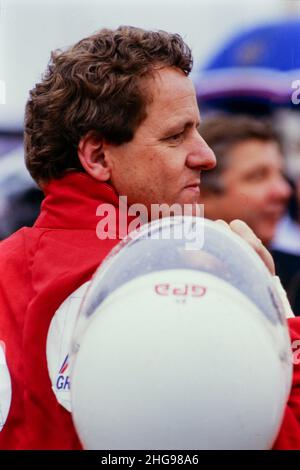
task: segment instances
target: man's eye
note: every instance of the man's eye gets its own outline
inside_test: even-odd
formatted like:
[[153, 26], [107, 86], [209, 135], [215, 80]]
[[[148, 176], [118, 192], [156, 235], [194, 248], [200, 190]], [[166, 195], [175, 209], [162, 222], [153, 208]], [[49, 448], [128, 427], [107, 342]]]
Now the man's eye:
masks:
[[184, 131], [181, 132], [176, 134], [175, 134], [167, 138], [169, 139], [166, 139], [172, 142], [175, 142], [179, 140], [183, 137], [184, 133]]
[[259, 170], [259, 171], [254, 172], [248, 175], [246, 179], [249, 181], [257, 182], [262, 181], [266, 179], [268, 175], [267, 171], [263, 170]]

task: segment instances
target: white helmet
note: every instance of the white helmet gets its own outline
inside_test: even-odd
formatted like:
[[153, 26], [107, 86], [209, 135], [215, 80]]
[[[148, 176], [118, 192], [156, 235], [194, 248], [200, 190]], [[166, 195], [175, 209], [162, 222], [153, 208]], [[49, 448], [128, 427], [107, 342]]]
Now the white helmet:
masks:
[[78, 433], [85, 449], [267, 449], [271, 447], [278, 433], [291, 384], [290, 342], [280, 300], [273, 286], [272, 277], [256, 253], [239, 237], [216, 223], [195, 217], [175, 217], [157, 221], [143, 227], [140, 232], [131, 235], [117, 246], [95, 274], [80, 311], [73, 342], [73, 363], [71, 375], [71, 387], [73, 418]]

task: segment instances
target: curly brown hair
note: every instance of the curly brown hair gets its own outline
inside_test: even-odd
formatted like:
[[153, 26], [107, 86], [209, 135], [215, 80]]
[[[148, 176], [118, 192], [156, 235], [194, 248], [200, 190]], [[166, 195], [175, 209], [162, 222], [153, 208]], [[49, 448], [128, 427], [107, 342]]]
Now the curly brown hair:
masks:
[[58, 50], [52, 52], [50, 61], [41, 82], [32, 89], [25, 110], [25, 157], [27, 168], [34, 179], [40, 183], [61, 177], [67, 170], [76, 169], [83, 170], [77, 155], [77, 149], [80, 138], [90, 131], [112, 143], [118, 145], [131, 140], [136, 129], [146, 116], [146, 105], [152, 99], [141, 90], [141, 80], [152, 75], [156, 67], [164, 66], [178, 67], [188, 76], [192, 66], [191, 51], [178, 34], [172, 34], [162, 31], [149, 31], [129, 26], [121, 26], [115, 30], [103, 29], [91, 36], [86, 38], [64, 51]]

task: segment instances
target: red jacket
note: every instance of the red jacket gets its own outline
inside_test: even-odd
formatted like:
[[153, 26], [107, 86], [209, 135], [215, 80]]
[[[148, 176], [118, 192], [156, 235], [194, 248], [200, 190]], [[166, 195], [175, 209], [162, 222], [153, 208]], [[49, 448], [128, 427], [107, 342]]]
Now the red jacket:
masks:
[[45, 190], [46, 197], [42, 205], [41, 213], [34, 227], [22, 229], [0, 244], [0, 340], [4, 342], [6, 347], [6, 358], [12, 381], [12, 400], [8, 418], [0, 434], [0, 449], [79, 449], [80, 445], [73, 426], [71, 416], [57, 401], [51, 387], [46, 360], [46, 338], [52, 316], [63, 301], [76, 289], [90, 278], [97, 267], [118, 240], [99, 240], [96, 235], [96, 226], [100, 219], [96, 215], [96, 209], [101, 202], [107, 202], [118, 206], [118, 197], [110, 185], [101, 184], [84, 173], [70, 173], [61, 180], [52, 181]]
[[290, 395], [279, 434], [273, 448], [279, 450], [300, 450], [300, 340], [300, 317], [296, 317], [288, 320], [289, 329], [292, 343], [298, 341], [294, 345], [294, 365], [292, 389]]
[[[96, 227], [99, 221], [96, 210], [100, 203], [109, 203], [117, 207], [118, 198], [112, 187], [106, 184], [100, 184], [86, 174], [73, 172], [58, 180], [52, 181], [45, 190], [46, 197], [42, 205], [41, 213], [34, 227], [22, 229], [0, 244], [0, 339], [5, 345], [7, 362], [12, 384], [12, 399], [7, 420], [0, 434], [0, 449], [80, 449], [81, 447], [73, 425], [70, 413], [59, 405], [52, 391], [46, 361], [46, 339], [51, 319], [60, 305], [69, 295], [90, 278], [99, 264], [118, 241], [113, 239], [99, 240], [96, 235]], [[293, 387], [283, 424], [274, 448], [300, 448], [300, 366], [295, 366]], [[291, 333], [292, 339], [300, 338], [300, 318], [290, 320]], [[1, 401], [0, 403], [0, 430], [1, 428]]]

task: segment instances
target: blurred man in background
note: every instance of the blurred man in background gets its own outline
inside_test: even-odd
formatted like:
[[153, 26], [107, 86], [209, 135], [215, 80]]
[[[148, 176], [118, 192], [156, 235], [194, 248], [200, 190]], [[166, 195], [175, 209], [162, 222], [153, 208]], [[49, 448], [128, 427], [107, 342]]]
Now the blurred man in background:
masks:
[[[289, 202], [289, 210], [279, 222], [274, 231], [270, 225], [270, 238], [265, 232], [260, 235], [261, 239], [272, 238], [271, 246], [276, 268], [296, 313], [300, 310], [300, 234], [299, 197], [296, 189], [300, 182], [299, 107], [299, 64], [300, 26], [298, 2], [285, 3], [289, 11], [289, 16], [252, 25], [232, 34], [223, 40], [202, 68], [197, 84], [198, 101], [202, 112], [245, 114], [254, 116], [259, 119], [268, 116], [279, 131], [284, 145], [286, 172], [293, 188], [292, 198]], [[259, 216], [257, 213], [257, 230], [260, 230]], [[242, 211], [242, 208], [234, 204], [235, 209]], [[245, 220], [249, 220], [250, 214], [245, 214]]]
[[277, 271], [287, 292], [288, 297], [295, 313], [300, 312], [300, 177], [294, 177], [294, 181], [291, 182], [293, 193], [289, 203], [288, 212], [281, 220], [277, 227], [274, 238], [271, 245], [273, 258], [276, 265]]
[[262, 241], [265, 245], [269, 245], [274, 236], [276, 227], [286, 209], [291, 190], [283, 174], [284, 162], [279, 138], [270, 125], [245, 116], [229, 116], [225, 115], [209, 119], [201, 126], [200, 133], [214, 151], [217, 159], [217, 166], [210, 172], [202, 175], [201, 184], [201, 190], [202, 200], [205, 205], [205, 216], [212, 219], [221, 218], [229, 222], [237, 218], [245, 221]]
[[[217, 165], [213, 170], [202, 175], [201, 184], [201, 194], [205, 207], [205, 217], [212, 219], [223, 219], [228, 222], [237, 218], [245, 221], [266, 246], [273, 248], [272, 241], [276, 234], [280, 224], [285, 218], [288, 202], [291, 195], [291, 188], [284, 175], [284, 161], [280, 138], [269, 123], [244, 116], [238, 116], [221, 115], [206, 120], [200, 130], [201, 134], [214, 151], [217, 159]], [[277, 272], [287, 292], [293, 310], [297, 316], [300, 307], [299, 300], [300, 259], [297, 255], [289, 253], [277, 246], [272, 251]], [[289, 240], [293, 234], [286, 231], [284, 235], [286, 244], [290, 244]]]

